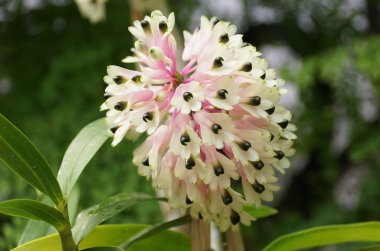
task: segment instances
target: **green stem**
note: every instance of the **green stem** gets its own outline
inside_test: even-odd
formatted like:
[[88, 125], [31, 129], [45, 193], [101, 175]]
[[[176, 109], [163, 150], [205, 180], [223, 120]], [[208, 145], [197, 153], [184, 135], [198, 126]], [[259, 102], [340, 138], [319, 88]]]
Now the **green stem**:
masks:
[[78, 251], [78, 249], [73, 239], [72, 233], [71, 230], [71, 226], [68, 226], [68, 227], [58, 233], [60, 237], [62, 249], [64, 251]]
[[[67, 224], [63, 229], [59, 231], [60, 241], [61, 241], [62, 251], [78, 251], [78, 248], [74, 241], [71, 229], [71, 225], [69, 224]], [[67, 201], [65, 200], [59, 207], [59, 209], [67, 220], [69, 222], [70, 222], [67, 205]]]

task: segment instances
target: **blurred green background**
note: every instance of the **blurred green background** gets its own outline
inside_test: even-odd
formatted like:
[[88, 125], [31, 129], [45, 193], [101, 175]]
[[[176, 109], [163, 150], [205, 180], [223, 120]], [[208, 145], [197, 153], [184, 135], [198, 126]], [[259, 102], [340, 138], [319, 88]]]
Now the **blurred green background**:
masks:
[[[165, 7], [162, 1], [153, 1], [155, 6], [159, 5], [164, 10], [175, 11], [177, 30], [187, 29], [191, 31], [197, 26], [201, 15], [215, 15], [235, 23], [247, 42], [254, 44], [287, 82], [289, 92], [282, 102], [294, 112], [294, 122], [298, 127], [297, 154], [287, 175], [280, 179], [283, 188], [271, 205], [279, 209], [279, 215], [257, 221], [250, 227], [243, 227], [247, 250], [261, 250], [263, 246], [279, 235], [312, 226], [375, 220], [380, 220], [379, 164], [380, 160], [379, 99], [380, 93], [380, 0], [374, 0], [228, 0], [201, 0], [167, 1]], [[105, 86], [102, 79], [106, 71], [106, 66], [112, 64], [121, 65], [121, 59], [128, 55], [133, 42], [127, 28], [131, 23], [131, 16], [136, 16], [136, 8], [141, 11], [153, 0], [109, 0], [106, 6], [106, 20], [95, 24], [82, 17], [75, 3], [68, 0], [0, 0], [0, 112], [13, 122], [34, 142], [57, 172], [65, 150], [71, 141], [84, 125], [104, 115], [99, 112]], [[119, 192], [129, 192], [136, 191], [153, 193], [150, 183], [138, 176], [135, 168], [131, 163], [131, 152], [137, 144], [125, 141], [113, 149], [108, 142], [91, 162], [81, 178], [79, 186], [80, 194], [79, 209], [83, 209]], [[0, 200], [25, 197], [33, 198], [37, 195], [32, 189], [16, 177], [0, 163]], [[158, 205], [150, 202], [134, 208], [111, 220], [120, 223], [132, 222], [151, 223], [159, 222], [162, 218]], [[8, 250], [16, 245], [26, 221], [0, 215], [0, 250]], [[321, 250], [353, 250], [357, 244], [325, 248]]]

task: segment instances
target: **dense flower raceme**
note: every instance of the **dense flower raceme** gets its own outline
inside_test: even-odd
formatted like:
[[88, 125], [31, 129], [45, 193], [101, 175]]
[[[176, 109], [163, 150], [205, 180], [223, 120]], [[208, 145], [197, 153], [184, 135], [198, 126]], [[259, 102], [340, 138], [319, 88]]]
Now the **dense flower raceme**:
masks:
[[[140, 69], [136, 71], [114, 66], [107, 67], [108, 74], [104, 79], [108, 85], [105, 92], [106, 101], [102, 106], [102, 110], [107, 110], [107, 120], [114, 135], [113, 145], [117, 145], [124, 137], [134, 138], [145, 131], [148, 135], [146, 141], [135, 151], [133, 161], [138, 167], [139, 174], [151, 179], [155, 187], [162, 190], [169, 200], [171, 206], [190, 213], [192, 217], [215, 223], [223, 231], [236, 226], [241, 222], [248, 225], [253, 220], [242, 208], [248, 204], [260, 206], [262, 200], [269, 201], [273, 199], [273, 192], [278, 190], [276, 172], [284, 173], [290, 164], [287, 158], [294, 154], [293, 145], [295, 126], [290, 123], [291, 113], [277, 103], [286, 90], [281, 88], [283, 81], [276, 78], [274, 70], [268, 68], [266, 60], [261, 58], [255, 47], [242, 41], [242, 35], [236, 33], [236, 27], [227, 22], [212, 18], [202, 17], [200, 27], [192, 34], [184, 32], [185, 45], [182, 56], [185, 67], [178, 69], [176, 41], [171, 33], [175, 22], [173, 13], [167, 18], [158, 11], [154, 11], [151, 16], [147, 16], [141, 21], [137, 21], [128, 29], [136, 38], [135, 46], [132, 50], [134, 56], [125, 58], [124, 63], [137, 63]], [[241, 187], [243, 195], [238, 192]]]

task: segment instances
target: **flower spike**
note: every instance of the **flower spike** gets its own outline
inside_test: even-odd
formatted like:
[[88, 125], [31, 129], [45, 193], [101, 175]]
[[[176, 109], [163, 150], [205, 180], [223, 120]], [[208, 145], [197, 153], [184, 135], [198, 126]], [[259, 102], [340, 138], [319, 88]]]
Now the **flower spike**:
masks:
[[[151, 179], [154, 186], [163, 191], [172, 207], [181, 209], [184, 214], [187, 210], [193, 218], [215, 223], [223, 231], [237, 227], [239, 223], [248, 224], [254, 219], [244, 211], [243, 207], [250, 204], [259, 207], [263, 201], [273, 200], [273, 192], [278, 191], [276, 170], [283, 174], [290, 165], [288, 158], [294, 154], [293, 142], [296, 138], [294, 132], [296, 128], [291, 122], [291, 113], [279, 104], [280, 97], [287, 92], [282, 87], [283, 81], [277, 78], [274, 70], [269, 68], [266, 61], [253, 45], [244, 43], [240, 34], [236, 34], [236, 27], [227, 22], [214, 18], [208, 19], [202, 16], [200, 27], [192, 33], [184, 32], [185, 46], [181, 57], [185, 66], [181, 69], [177, 69], [177, 46], [172, 32], [174, 24], [174, 13], [165, 18], [160, 11], [155, 11], [141, 21], [137, 21], [128, 29], [136, 38], [135, 46], [132, 50], [133, 55], [126, 58], [125, 63], [138, 63], [138, 70], [130, 70], [115, 66], [109, 66], [104, 80], [108, 85], [105, 91], [105, 101], [101, 108], [107, 111], [107, 121], [114, 138], [112, 145], [116, 145], [125, 137], [130, 138], [145, 132], [149, 135], [143, 144], [135, 150], [133, 161], [138, 168], [138, 173]], [[243, 194], [237, 193], [237, 182], [243, 189]]]

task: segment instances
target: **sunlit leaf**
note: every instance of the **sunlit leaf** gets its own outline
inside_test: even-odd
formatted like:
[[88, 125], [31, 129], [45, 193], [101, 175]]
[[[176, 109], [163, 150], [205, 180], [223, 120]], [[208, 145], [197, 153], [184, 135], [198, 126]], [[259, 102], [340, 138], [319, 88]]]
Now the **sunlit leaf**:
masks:
[[[51, 226], [45, 222], [32, 220], [29, 220], [25, 227], [23, 232], [18, 242], [18, 245], [20, 245], [30, 241], [41, 237], [46, 236], [50, 233], [52, 226]], [[50, 206], [52, 203], [46, 195], [40, 194], [39, 199], [38, 197], [37, 201]], [[53, 232], [55, 231], [53, 227]]]
[[262, 205], [260, 208], [256, 208], [255, 206], [246, 206], [244, 207], [244, 211], [251, 215], [252, 217], [257, 218], [262, 218], [271, 216], [278, 213], [278, 210], [267, 206]]
[[148, 195], [136, 193], [131, 194], [119, 194], [111, 197], [107, 199], [101, 203], [91, 207], [81, 212], [76, 219], [76, 223], [73, 229], [73, 234], [75, 242], [78, 243], [90, 232], [98, 225], [108, 219], [128, 208], [135, 205], [140, 202], [150, 200], [159, 199]]
[[68, 203], [67, 204], [68, 208], [68, 212], [71, 225], [72, 224], [73, 224], [77, 215], [78, 211], [79, 202], [80, 196], [80, 190], [78, 186], [75, 186], [71, 193], [71, 195], [68, 199]]
[[69, 146], [64, 156], [57, 178], [62, 189], [63, 195], [69, 196], [76, 182], [88, 163], [93, 157], [95, 154], [108, 138], [108, 129], [104, 118], [95, 121], [91, 123], [84, 127], [74, 139]]
[[[55, 232], [55, 229], [51, 226], [44, 222], [32, 220], [29, 220], [25, 227], [23, 232], [17, 244], [20, 245], [33, 240], [39, 238], [43, 237]], [[72, 194], [68, 200], [68, 211], [70, 218], [71, 224], [74, 221], [78, 205], [79, 199], [79, 188], [75, 187], [72, 192]], [[50, 205], [52, 203], [47, 196], [42, 195], [42, 197], [38, 201], [44, 204]]]
[[0, 158], [10, 169], [27, 182], [43, 193], [49, 196], [56, 205], [62, 204], [63, 200], [62, 192], [56, 179], [46, 161], [37, 149], [26, 136], [9, 121], [4, 116], [0, 114]]
[[364, 223], [360, 223], [324, 226], [307, 229], [279, 237], [267, 246], [264, 250], [267, 251], [288, 251], [321, 246], [350, 242], [380, 242], [380, 222], [366, 222]]
[[[148, 225], [132, 224], [128, 224], [124, 225], [105, 225], [97, 226], [79, 245], [80, 250], [93, 247], [106, 246], [118, 246], [126, 240], [137, 234], [139, 232], [149, 227]], [[173, 251], [191, 251], [190, 239], [182, 233], [167, 230], [140, 241], [131, 246], [128, 251], [158, 250]], [[27, 243], [10, 251], [61, 251], [60, 241], [58, 235], [56, 234], [46, 237]]]
[[19, 240], [18, 241], [18, 245], [20, 245], [36, 239], [47, 235], [50, 229], [50, 225], [45, 222], [32, 220], [29, 220], [25, 227], [23, 232]]
[[125, 250], [119, 247], [114, 247], [108, 246], [110, 247], [96, 247], [84, 249], [80, 250], [82, 251], [123, 251]]
[[137, 242], [157, 234], [163, 231], [171, 228], [174, 227], [182, 225], [189, 221], [189, 216], [184, 216], [170, 221], [161, 223], [142, 230], [130, 238], [124, 243], [119, 246], [121, 246], [127, 249], [133, 244]]
[[356, 250], [359, 251], [380, 251], [380, 245], [370, 245], [372, 246], [364, 247]]
[[69, 225], [68, 221], [65, 218], [59, 211], [54, 208], [36, 201], [24, 199], [15, 199], [17, 200], [12, 200], [0, 202], [0, 212], [7, 215], [20, 217], [34, 220], [46, 222], [55, 227], [58, 231], [63, 229], [65, 226]]

